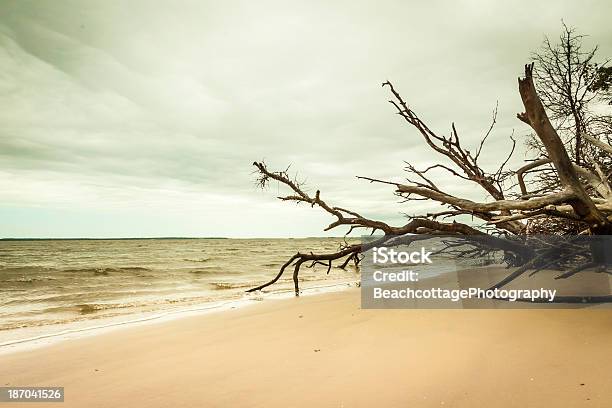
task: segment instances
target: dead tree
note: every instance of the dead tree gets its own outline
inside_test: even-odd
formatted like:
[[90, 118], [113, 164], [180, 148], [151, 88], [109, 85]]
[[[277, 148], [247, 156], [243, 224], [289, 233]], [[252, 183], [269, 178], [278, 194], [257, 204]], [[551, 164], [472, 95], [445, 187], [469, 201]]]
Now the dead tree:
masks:
[[[288, 268], [292, 268], [295, 293], [299, 295], [299, 273], [302, 266], [326, 265], [328, 272], [335, 265], [344, 268], [349, 262], [359, 263], [361, 254], [373, 246], [380, 245], [399, 235], [440, 234], [477, 237], [481, 236], [496, 237], [491, 242], [499, 249], [527, 255], [533, 250], [520, 239], [529, 236], [529, 222], [542, 216], [561, 221], [570, 220], [582, 226], [581, 235], [612, 234], [612, 188], [608, 181], [608, 175], [579, 166], [569, 156], [564, 144], [549, 119], [535, 86], [532, 63], [525, 66], [524, 77], [519, 79], [518, 87], [525, 111], [517, 115], [518, 119], [531, 127], [544, 147], [544, 156], [515, 171], [505, 169], [517, 142], [513, 139], [508, 157], [494, 171], [486, 171], [478, 161], [497, 117], [494, 113], [491, 127], [473, 153], [466, 149], [454, 124], [448, 136], [434, 132], [405, 101], [389, 81], [384, 83], [392, 95], [391, 103], [401, 118], [416, 131], [433, 151], [446, 158], [451, 164], [436, 164], [420, 170], [408, 163], [406, 169], [411, 177], [409, 184], [364, 177], [357, 178], [373, 183], [383, 183], [393, 188], [396, 195], [406, 201], [426, 200], [445, 205], [447, 210], [410, 217], [406, 224], [398, 226], [391, 225], [381, 220], [367, 218], [355, 211], [336, 206], [325, 201], [318, 189], [313, 196], [285, 171], [270, 171], [264, 162], [254, 162], [260, 186], [265, 187], [271, 182], [277, 182], [289, 189], [289, 194], [278, 198], [284, 201], [303, 203], [320, 208], [334, 218], [325, 231], [341, 227], [349, 227], [347, 235], [359, 229], [383, 235], [368, 243], [344, 244], [335, 252], [325, 253], [299, 252], [288, 259], [273, 279], [248, 291], [260, 290], [278, 281]], [[492, 199], [479, 202], [447, 193], [436, 184], [428, 174], [433, 168], [445, 171], [460, 180], [478, 185]], [[524, 174], [544, 164], [553, 168], [558, 186], [552, 191], [528, 191]], [[495, 286], [500, 288], [528, 270], [540, 267], [548, 261], [544, 253], [528, 262]], [[585, 139], [603, 154], [611, 155], [612, 146], [599, 139], [585, 135]], [[473, 225], [457, 220], [464, 215], [469, 215], [482, 221], [482, 225]], [[505, 185], [514, 179], [521, 192], [514, 192]]]
[[[576, 166], [583, 167], [589, 171], [609, 175], [612, 171], [612, 160], [584, 139], [589, 136], [603, 140], [609, 144], [612, 131], [612, 118], [607, 109], [600, 108], [611, 100], [609, 85], [612, 71], [607, 67], [608, 61], [601, 61], [598, 55], [598, 47], [587, 48], [583, 43], [586, 36], [582, 35], [575, 29], [563, 23], [561, 34], [556, 42], [546, 37], [541, 48], [532, 55], [535, 62], [534, 76], [538, 93], [551, 122], [567, 149], [570, 158]], [[557, 174], [552, 164], [549, 162], [530, 168], [532, 185], [537, 185], [538, 192], [550, 192], [558, 188]], [[575, 234], [586, 227], [577, 222], [569, 220], [562, 221], [544, 217], [530, 222], [530, 229], [544, 233], [562, 232]], [[532, 133], [527, 139], [526, 144], [540, 156], [546, 156], [546, 150], [538, 136]], [[586, 190], [590, 193], [591, 186], [586, 186]], [[578, 168], [579, 177], [583, 177]]]
[[547, 110], [551, 121], [562, 138], [566, 138], [572, 151], [573, 160], [579, 165], [582, 160], [583, 150], [582, 135], [592, 128], [592, 121], [595, 117], [589, 110], [589, 106], [599, 98], [599, 93], [593, 90], [599, 76], [595, 59], [598, 46], [585, 51], [582, 42], [584, 36], [577, 33], [575, 29], [563, 23], [563, 30], [558, 42], [554, 44], [546, 37], [541, 49], [532, 55], [537, 65], [534, 75], [538, 83], [538, 91], [543, 104]]

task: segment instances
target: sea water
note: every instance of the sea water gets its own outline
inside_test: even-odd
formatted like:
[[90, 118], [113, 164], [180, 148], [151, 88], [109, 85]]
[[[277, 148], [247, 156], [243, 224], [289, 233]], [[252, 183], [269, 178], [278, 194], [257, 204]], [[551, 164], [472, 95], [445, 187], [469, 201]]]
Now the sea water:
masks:
[[[49, 337], [62, 332], [78, 332], [92, 328], [143, 320], [175, 314], [183, 311], [206, 310], [242, 301], [260, 300], [268, 294], [293, 293], [292, 268], [274, 285], [259, 293], [247, 294], [246, 290], [268, 281], [278, 272], [282, 264], [296, 252], [326, 252], [338, 250], [342, 238], [306, 238], [302, 239], [137, 239], [115, 240], [34, 240], [0, 241], [0, 345], [11, 345], [27, 339]], [[327, 267], [308, 268], [304, 265], [300, 275], [300, 287], [306, 290], [321, 288], [346, 287], [358, 281], [359, 277], [354, 266], [344, 270], [334, 267], [327, 275]]]

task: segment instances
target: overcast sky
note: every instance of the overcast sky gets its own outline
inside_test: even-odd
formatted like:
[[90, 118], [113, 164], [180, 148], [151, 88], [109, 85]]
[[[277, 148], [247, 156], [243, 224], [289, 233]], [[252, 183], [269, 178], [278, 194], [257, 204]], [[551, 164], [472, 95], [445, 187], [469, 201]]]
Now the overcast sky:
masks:
[[[402, 223], [401, 212], [413, 214], [429, 207], [425, 203], [398, 204], [390, 188], [358, 182], [354, 175], [401, 178], [404, 159], [421, 166], [438, 161], [424, 146], [415, 130], [408, 128], [394, 113], [382, 81], [392, 80], [415, 111], [438, 132], [447, 133], [454, 120], [465, 144], [476, 143], [488, 127], [492, 109], [499, 100], [499, 120], [485, 159], [489, 169], [497, 166], [509, 144], [508, 137], [513, 131], [519, 142], [529, 130], [514, 117], [521, 108], [516, 79], [545, 36], [558, 37], [562, 19], [590, 36], [586, 43], [601, 44], [601, 56], [612, 56], [611, 8], [609, 1], [371, 1], [365, 2], [295, 1], [49, 1], [1, 0], [0, 9], [0, 237], [246, 236], [318, 236], [330, 219], [318, 210], [276, 201], [277, 187], [264, 191], [255, 189], [251, 163], [265, 158], [271, 168], [291, 167], [329, 202], [390, 221]], [[446, 177], [438, 184], [454, 193], [480, 199], [484, 197]], [[515, 164], [527, 157], [520, 150]]]

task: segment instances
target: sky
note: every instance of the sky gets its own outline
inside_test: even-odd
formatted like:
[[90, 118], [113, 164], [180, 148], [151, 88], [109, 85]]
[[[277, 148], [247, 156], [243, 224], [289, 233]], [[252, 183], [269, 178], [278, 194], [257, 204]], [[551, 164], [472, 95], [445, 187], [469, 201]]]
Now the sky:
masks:
[[[599, 44], [601, 57], [612, 57], [611, 5], [609, 1], [257, 1], [105, 1], [56, 0], [52, 1], [0, 0], [0, 237], [144, 237], [167, 236], [291, 237], [323, 235], [322, 229], [332, 221], [322, 210], [278, 201], [275, 197], [285, 191], [274, 184], [265, 192], [255, 186], [252, 161], [264, 159], [272, 170], [289, 168], [313, 191], [320, 188], [326, 201], [401, 226], [405, 215], [440, 209], [431, 202], [399, 203], [390, 186], [368, 184], [354, 177], [360, 175], [402, 181], [405, 160], [422, 167], [440, 160], [426, 148], [416, 131], [400, 120], [389, 103], [389, 91], [380, 84], [390, 79], [413, 109], [435, 130], [446, 135], [454, 121], [465, 145], [476, 145], [490, 124], [492, 109], [499, 103], [498, 123], [482, 158], [484, 167], [493, 170], [503, 159], [512, 133], [520, 143], [530, 131], [514, 115], [522, 110], [516, 79], [545, 36], [558, 37], [562, 20], [587, 35], [586, 45]], [[439, 173], [438, 185], [451, 193], [478, 200], [487, 198], [474, 188]], [[532, 155], [520, 148], [510, 164], [517, 165]]]

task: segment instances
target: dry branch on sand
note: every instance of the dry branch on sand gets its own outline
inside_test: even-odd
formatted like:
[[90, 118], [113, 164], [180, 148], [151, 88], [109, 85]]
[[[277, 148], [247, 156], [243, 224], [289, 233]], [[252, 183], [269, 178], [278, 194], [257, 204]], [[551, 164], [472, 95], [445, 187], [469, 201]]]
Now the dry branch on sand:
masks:
[[[494, 248], [515, 253], [514, 262], [520, 267], [494, 287], [502, 287], [531, 268], [536, 271], [551, 262], [552, 251], [543, 250], [534, 255], [534, 249], [524, 241], [533, 233], [530, 228], [533, 222], [544, 217], [553, 224], [572, 223], [579, 226], [581, 235], [612, 235], [612, 190], [608, 175], [595, 163], [591, 168], [582, 166], [571, 159], [559, 135], [549, 119], [534, 82], [534, 63], [525, 66], [524, 77], [519, 79], [518, 86], [525, 111], [516, 116], [532, 128], [543, 147], [542, 157], [515, 171], [505, 169], [517, 143], [514, 138], [508, 155], [494, 172], [487, 172], [478, 162], [496, 119], [495, 111], [490, 129], [481, 140], [474, 154], [464, 147], [453, 123], [449, 137], [437, 134], [409, 106], [390, 82], [385, 82], [393, 97], [390, 102], [404, 121], [417, 130], [427, 145], [434, 151], [450, 160], [452, 165], [436, 164], [420, 171], [408, 163], [406, 170], [415, 179], [406, 184], [365, 177], [359, 178], [374, 183], [383, 183], [393, 187], [396, 195], [406, 201], [417, 200], [429, 200], [447, 206], [445, 211], [410, 217], [406, 225], [394, 226], [380, 220], [366, 218], [355, 211], [331, 205], [324, 200], [319, 190], [312, 196], [286, 171], [270, 171], [264, 162], [254, 162], [260, 186], [264, 187], [273, 180], [289, 188], [290, 193], [278, 199], [317, 206], [332, 216], [334, 220], [325, 230], [345, 226], [349, 227], [349, 234], [358, 228], [383, 235], [368, 243], [352, 244], [345, 243], [335, 253], [297, 253], [288, 260], [272, 280], [250, 290], [260, 290], [277, 282], [288, 268], [292, 267], [295, 293], [299, 294], [298, 276], [301, 266], [326, 265], [328, 273], [335, 261], [343, 268], [350, 262], [359, 263], [362, 254], [373, 246], [379, 246], [400, 235], [410, 234], [415, 239], [422, 234], [440, 234], [477, 237], [482, 236], [493, 237]], [[452, 195], [440, 189], [427, 174], [434, 169], [441, 169], [465, 183], [476, 183], [492, 200], [483, 203]], [[556, 179], [554, 187], [532, 192], [528, 192], [524, 177], [527, 172], [536, 172], [546, 166], [552, 166]], [[590, 135], [582, 135], [599, 154], [611, 155], [612, 146]], [[461, 215], [469, 215], [484, 222], [487, 228], [479, 228], [457, 220]], [[503, 186], [515, 178], [521, 194], [514, 193], [512, 188]], [[567, 277], [579, 271], [579, 265], [574, 272], [568, 272]], [[594, 260], [588, 260], [587, 266]]]

